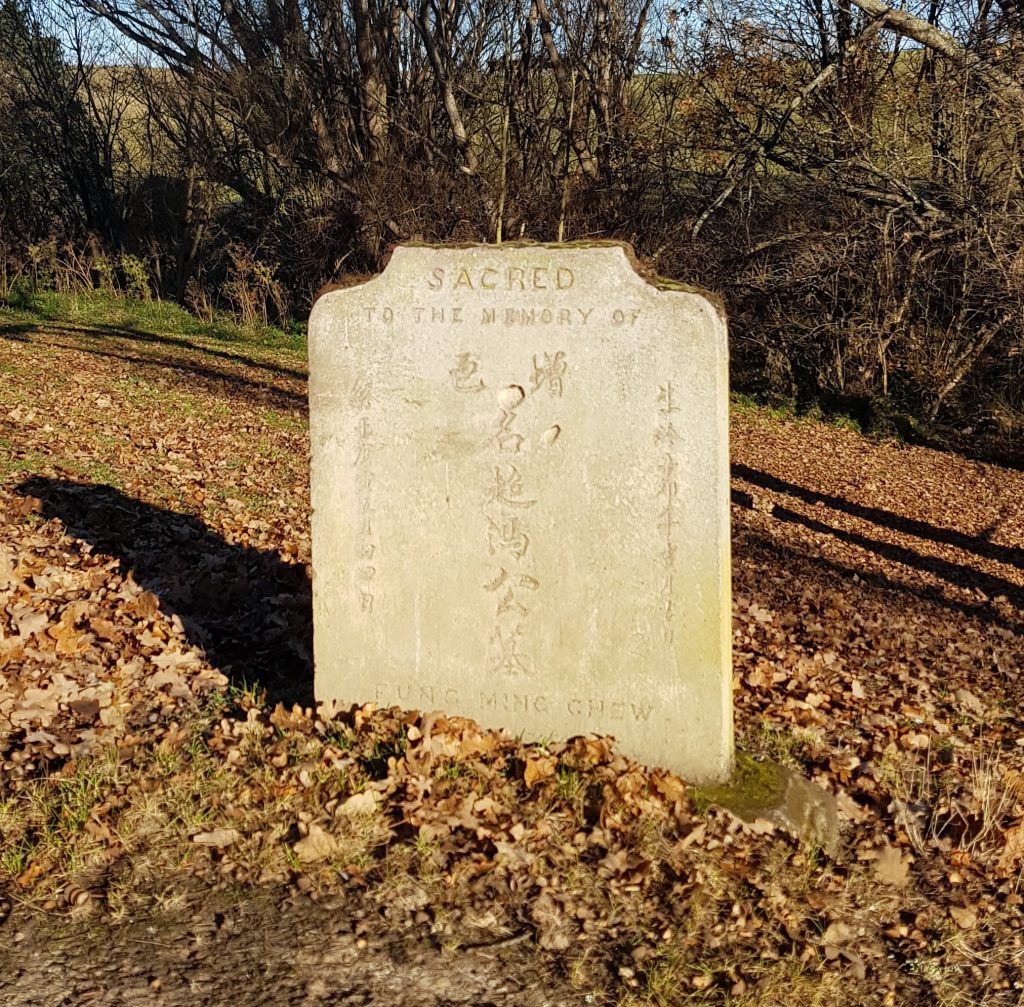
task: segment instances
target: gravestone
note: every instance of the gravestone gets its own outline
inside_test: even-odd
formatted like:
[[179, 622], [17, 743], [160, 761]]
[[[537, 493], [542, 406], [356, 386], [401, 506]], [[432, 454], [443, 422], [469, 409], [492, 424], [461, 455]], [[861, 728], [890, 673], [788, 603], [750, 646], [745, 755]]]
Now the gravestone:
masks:
[[726, 325], [721, 308], [706, 296], [679, 285], [642, 279], [625, 245], [398, 246], [384, 273], [358, 286], [325, 294], [315, 304], [309, 328], [315, 683], [318, 698], [454, 713], [537, 740], [594, 733], [615, 735], [623, 752], [696, 781], [724, 780], [732, 768]]

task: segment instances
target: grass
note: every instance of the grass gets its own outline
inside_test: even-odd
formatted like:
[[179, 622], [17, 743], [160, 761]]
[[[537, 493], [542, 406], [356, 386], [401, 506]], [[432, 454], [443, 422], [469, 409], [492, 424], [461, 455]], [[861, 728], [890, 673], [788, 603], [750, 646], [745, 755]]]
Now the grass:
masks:
[[780, 400], [776, 398], [755, 396], [734, 390], [730, 394], [730, 407], [733, 412], [746, 415], [761, 415], [771, 419], [778, 420], [793, 419], [796, 415], [795, 400]]
[[695, 807], [702, 814], [712, 805], [719, 805], [744, 811], [769, 805], [779, 797], [781, 790], [778, 773], [773, 763], [759, 761], [742, 752], [737, 754], [735, 771], [732, 779], [726, 784], [695, 788], [693, 796]]
[[11, 795], [0, 807], [0, 831], [6, 838], [0, 863], [0, 875], [24, 882], [27, 874], [29, 882], [34, 872], [56, 868], [62, 878], [69, 878], [80, 872], [89, 862], [98, 847], [85, 830], [93, 811], [107, 793], [117, 789], [119, 780], [116, 750], [76, 763], [70, 773], [46, 777], [30, 786], [21, 794]]
[[[776, 397], [763, 398], [740, 392], [730, 392], [730, 407], [734, 413], [758, 416], [775, 422], [788, 421], [822, 423], [857, 434], [874, 431], [865, 431], [861, 422], [849, 414], [840, 410], [830, 410], [817, 403], [804, 410], [798, 409], [795, 399], [780, 399]], [[879, 431], [884, 437], [892, 435]]]
[[263, 412], [262, 417], [264, 423], [267, 428], [273, 430], [283, 430], [289, 432], [298, 432], [305, 429], [305, 420], [299, 417], [273, 409], [268, 409]]
[[11, 476], [17, 476], [39, 472], [46, 464], [48, 460], [38, 453], [30, 453], [20, 458], [12, 457], [7, 453], [13, 454], [13, 447], [0, 443], [0, 477]]
[[172, 302], [157, 300], [140, 300], [98, 291], [69, 294], [46, 291], [32, 292], [19, 287], [1, 305], [9, 310], [13, 321], [29, 321], [56, 322], [93, 329], [111, 329], [140, 334], [154, 334], [180, 340], [199, 340], [217, 343], [241, 344], [276, 350], [286, 349], [305, 350], [305, 328], [297, 325], [287, 331], [271, 326], [241, 326], [227, 313], [218, 313], [211, 322], [204, 322]]
[[737, 737], [737, 747], [742, 751], [748, 752], [754, 756], [799, 770], [802, 766], [801, 755], [808, 744], [814, 740], [813, 735], [804, 729], [782, 729], [768, 723], [760, 723], [751, 729], [740, 730]]
[[[286, 800], [272, 797], [278, 771], [267, 763], [260, 743], [239, 743], [240, 758], [228, 764], [207, 748], [206, 733], [222, 709], [216, 703], [192, 725], [189, 739], [178, 748], [140, 747], [127, 762], [115, 750], [73, 763], [50, 775], [27, 781], [0, 804], [0, 833], [5, 838], [0, 851], [0, 882], [5, 882], [35, 904], [53, 903], [68, 886], [87, 887], [104, 879], [108, 904], [122, 917], [138, 906], [149, 879], [185, 868], [200, 868], [210, 853], [190, 840], [194, 834], [220, 827], [238, 827], [248, 840], [231, 850], [236, 869], [253, 879], [265, 872], [285, 874], [294, 868], [292, 849], [279, 841], [293, 819]], [[346, 851], [352, 856], [360, 854], [362, 838], [357, 833]], [[318, 788], [331, 777], [328, 772], [313, 784]], [[33, 884], [37, 875], [50, 875], [44, 884]]]
[[[106, 485], [132, 495], [143, 482], [152, 498], [181, 511], [200, 507], [212, 519], [229, 498], [258, 515], [270, 517], [280, 504], [248, 470], [236, 438], [236, 419], [244, 413], [244, 429], [258, 428], [257, 462], [300, 474], [306, 425], [302, 383], [305, 371], [305, 336], [265, 327], [246, 328], [221, 315], [209, 325], [173, 304], [120, 297], [101, 291], [76, 294], [20, 291], [0, 303], [0, 342], [17, 368], [7, 392], [7, 410], [17, 406], [16, 426], [44, 433], [49, 421], [55, 435], [34, 440], [8, 434], [0, 439], [0, 480], [15, 485], [28, 475], [63, 478], [95, 485]], [[193, 445], [213, 439], [221, 445], [216, 464], [198, 472], [192, 464]], [[55, 346], [50, 367], [37, 373], [29, 368], [43, 344]], [[54, 420], [56, 403], [70, 403], [59, 427]], [[79, 364], [61, 367], [77, 351], [84, 351]], [[4, 342], [4, 331], [13, 333], [12, 343]]]
[[806, 407], [800, 408], [794, 398], [781, 398], [776, 395], [756, 395], [732, 390], [730, 394], [730, 409], [736, 414], [750, 416], [770, 422], [820, 423], [879, 441], [942, 446], [945, 442], [940, 431], [930, 428], [924, 421], [903, 409], [895, 402], [884, 400], [873, 400], [859, 405], [859, 415], [854, 415], [843, 406], [843, 398], [824, 393], [822, 399]]

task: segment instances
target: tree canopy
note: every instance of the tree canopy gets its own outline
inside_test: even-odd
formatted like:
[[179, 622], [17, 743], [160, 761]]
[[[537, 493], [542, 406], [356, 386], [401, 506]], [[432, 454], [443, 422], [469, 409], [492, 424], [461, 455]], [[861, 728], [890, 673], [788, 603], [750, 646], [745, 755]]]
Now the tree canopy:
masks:
[[342, 272], [373, 272], [395, 241], [603, 236], [629, 239], [658, 269], [722, 290], [733, 318], [734, 380], [803, 399], [883, 400], [931, 417], [994, 397], [1011, 412], [1017, 408], [1020, 347], [1022, 11], [1015, 3], [936, 0], [896, 9], [879, 0], [716, 0], [697, 9], [646, 0], [135, 0], [71, 0], [33, 10], [29, 0], [3, 0], [1, 73], [4, 78], [0, 216], [10, 273], [40, 241], [135, 256], [146, 262], [154, 290], [200, 307], [246, 301], [237, 291], [258, 286], [267, 314], [302, 311], [317, 288]]

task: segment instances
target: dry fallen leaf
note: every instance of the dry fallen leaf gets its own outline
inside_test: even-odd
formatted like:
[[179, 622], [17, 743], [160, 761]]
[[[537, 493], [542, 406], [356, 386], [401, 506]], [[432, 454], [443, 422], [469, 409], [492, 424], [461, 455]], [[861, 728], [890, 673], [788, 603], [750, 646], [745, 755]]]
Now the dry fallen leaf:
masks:
[[973, 929], [977, 923], [977, 915], [973, 910], [968, 907], [951, 906], [949, 910], [951, 916], [954, 921], [961, 929], [968, 930]]
[[86, 721], [93, 721], [99, 713], [100, 709], [100, 704], [98, 700], [94, 699], [86, 699], [69, 702], [69, 709], [79, 720]]
[[833, 945], [837, 947], [850, 941], [853, 936], [853, 931], [848, 925], [840, 921], [833, 921], [826, 929], [822, 937], [823, 943], [827, 945]]
[[45, 612], [32, 610], [27, 607], [17, 606], [16, 609], [20, 611], [14, 618], [14, 623], [21, 638], [27, 639], [40, 632], [48, 625], [49, 617]]
[[1004, 844], [998, 862], [998, 869], [1003, 876], [1007, 876], [1012, 873], [1018, 863], [1024, 860], [1024, 820], [1006, 830], [1003, 836]]
[[51, 866], [49, 862], [42, 857], [33, 861], [22, 873], [17, 876], [16, 881], [18, 885], [24, 888], [29, 888], [37, 878], [44, 874]]
[[117, 627], [113, 622], [107, 619], [98, 617], [90, 619], [89, 623], [91, 630], [99, 639], [111, 641], [115, 639], [117, 634]]
[[0, 591], [16, 586], [17, 582], [14, 572], [13, 554], [4, 546], [0, 545]]
[[661, 772], [654, 772], [651, 777], [651, 782], [654, 788], [669, 802], [674, 804], [683, 802], [685, 798], [687, 789], [685, 782], [677, 775]]
[[241, 834], [233, 828], [223, 828], [196, 834], [191, 837], [193, 843], [199, 845], [220, 848], [225, 848], [235, 843], [241, 839]]
[[883, 883], [897, 887], [902, 887], [906, 885], [909, 879], [909, 863], [902, 861], [900, 849], [887, 845], [878, 851], [875, 872], [876, 879]]
[[62, 613], [59, 621], [47, 628], [47, 635], [55, 640], [57, 653], [66, 656], [74, 655], [86, 649], [91, 640], [88, 636], [78, 631], [75, 625], [83, 615], [88, 606], [80, 601], [67, 606]]
[[330, 858], [338, 852], [339, 848], [338, 844], [334, 837], [319, 825], [313, 823], [308, 826], [308, 832], [305, 837], [294, 844], [293, 849], [301, 863], [311, 863]]
[[352, 816], [374, 814], [377, 808], [377, 795], [372, 791], [365, 791], [351, 796], [338, 807], [338, 814]]
[[527, 788], [531, 789], [539, 783], [554, 776], [558, 760], [552, 755], [540, 755], [527, 758], [524, 773], [524, 778]]

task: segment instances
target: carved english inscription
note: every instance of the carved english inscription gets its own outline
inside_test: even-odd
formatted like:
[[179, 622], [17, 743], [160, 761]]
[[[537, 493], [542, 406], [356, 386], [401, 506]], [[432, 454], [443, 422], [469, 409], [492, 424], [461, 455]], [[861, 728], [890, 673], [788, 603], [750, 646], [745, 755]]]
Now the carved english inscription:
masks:
[[[639, 724], [649, 724], [656, 705], [651, 701], [595, 695], [577, 695], [557, 696], [539, 692], [508, 691], [488, 687], [474, 691], [470, 697], [485, 711], [512, 713], [561, 713], [576, 717], [605, 717], [616, 722], [633, 721]], [[373, 701], [381, 706], [394, 705], [430, 710], [444, 706], [451, 707], [467, 698], [463, 691], [452, 687], [420, 686], [411, 683], [394, 681], [379, 681], [374, 686]]]
[[554, 307], [541, 307], [530, 305], [483, 306], [478, 309], [461, 304], [399, 306], [374, 304], [363, 309], [368, 323], [392, 326], [412, 323], [418, 326], [433, 325], [459, 326], [470, 324], [508, 328], [539, 327], [575, 328], [600, 324], [626, 328], [634, 327], [641, 318], [641, 310], [621, 308], [601, 309], [592, 306]]
[[564, 266], [540, 267], [508, 266], [503, 268], [491, 267], [476, 267], [461, 265], [453, 268], [439, 267], [432, 270], [426, 280], [426, 287], [435, 291], [442, 289], [500, 291], [506, 292], [534, 290], [539, 291], [567, 291], [573, 287], [575, 279], [572, 269]]

